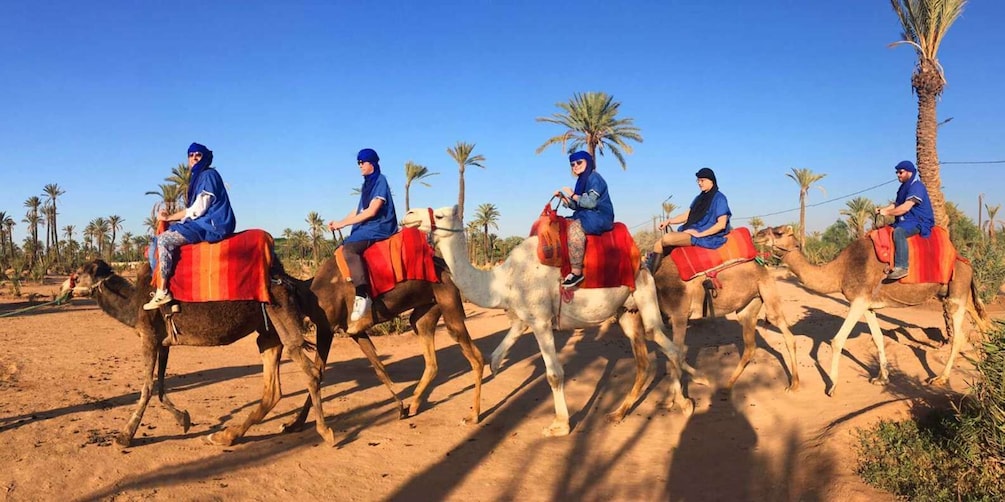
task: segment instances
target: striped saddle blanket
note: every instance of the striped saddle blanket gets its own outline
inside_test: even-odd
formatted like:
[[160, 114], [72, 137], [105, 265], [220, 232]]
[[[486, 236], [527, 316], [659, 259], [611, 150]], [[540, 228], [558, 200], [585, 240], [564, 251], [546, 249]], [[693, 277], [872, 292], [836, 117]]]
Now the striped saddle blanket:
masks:
[[[387, 239], [374, 243], [363, 252], [363, 259], [368, 269], [372, 297], [376, 297], [394, 288], [396, 284], [408, 280], [423, 280], [431, 282], [440, 282], [433, 261], [434, 252], [423, 233], [416, 228], [406, 227]], [[342, 275], [346, 280], [350, 280], [349, 270], [344, 258], [342, 246], [335, 250], [336, 263]]]
[[[932, 283], [947, 284], [952, 277], [955, 262], [958, 257], [957, 253], [945, 228], [936, 226], [932, 228], [931, 234], [926, 238], [919, 235], [912, 236], [907, 239], [909, 255], [908, 275], [898, 281], [905, 284]], [[892, 238], [893, 227], [886, 226], [867, 233], [873, 243], [877, 258], [882, 262], [887, 264], [892, 268], [894, 264], [894, 244]]]
[[[592, 288], [605, 288], [625, 286], [635, 291], [635, 278], [641, 262], [641, 255], [629, 231], [623, 223], [615, 222], [613, 229], [600, 235], [587, 235], [583, 268], [584, 281], [578, 286], [583, 289]], [[560, 270], [563, 277], [571, 272], [571, 264], [569, 260], [567, 244], [567, 227], [569, 219], [560, 217], [559, 222], [561, 237], [561, 261]], [[531, 236], [537, 235], [537, 222], [532, 229]], [[538, 254], [540, 260], [544, 252], [539, 249]], [[539, 247], [544, 243], [539, 238]], [[547, 264], [542, 258], [542, 263]]]
[[[203, 242], [181, 246], [174, 273], [169, 284], [170, 293], [176, 300], [184, 302], [199, 302], [253, 300], [265, 303], [270, 302], [269, 289], [269, 274], [273, 258], [273, 237], [263, 230], [252, 229], [237, 233], [216, 243]], [[155, 263], [152, 284], [156, 285], [160, 273]]]
[[687, 281], [697, 276], [734, 263], [749, 261], [755, 258], [757, 253], [751, 237], [750, 231], [745, 227], [734, 228], [727, 236], [726, 243], [716, 249], [709, 249], [696, 246], [678, 247], [673, 249], [669, 255], [677, 267], [681, 279]]

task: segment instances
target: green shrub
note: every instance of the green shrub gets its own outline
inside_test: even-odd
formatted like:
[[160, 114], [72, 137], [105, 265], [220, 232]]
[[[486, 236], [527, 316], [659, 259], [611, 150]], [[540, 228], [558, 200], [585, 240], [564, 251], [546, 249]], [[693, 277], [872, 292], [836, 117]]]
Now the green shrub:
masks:
[[974, 271], [974, 276], [977, 283], [980, 298], [986, 303], [990, 303], [997, 295], [1002, 285], [1005, 281], [1005, 240], [996, 243], [988, 239], [981, 239], [964, 248], [960, 249], [961, 254], [969, 259]]

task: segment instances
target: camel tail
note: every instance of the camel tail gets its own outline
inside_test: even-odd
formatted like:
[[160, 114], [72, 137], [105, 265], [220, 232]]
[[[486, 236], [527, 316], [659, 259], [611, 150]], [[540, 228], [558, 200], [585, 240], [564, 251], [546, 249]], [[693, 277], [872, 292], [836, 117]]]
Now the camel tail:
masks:
[[985, 306], [979, 295], [978, 286], [976, 280], [972, 280], [970, 286], [971, 293], [967, 308], [979, 331], [986, 333], [992, 329], [989, 315]]

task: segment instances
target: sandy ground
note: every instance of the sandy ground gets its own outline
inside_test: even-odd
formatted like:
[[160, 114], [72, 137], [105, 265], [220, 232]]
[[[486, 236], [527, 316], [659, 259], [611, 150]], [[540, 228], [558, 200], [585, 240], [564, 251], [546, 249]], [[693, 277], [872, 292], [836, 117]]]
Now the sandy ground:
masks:
[[[468, 365], [446, 333], [438, 334], [440, 368], [429, 406], [414, 417], [399, 421], [393, 402], [353, 343], [336, 339], [322, 391], [328, 423], [336, 430], [337, 447], [327, 447], [311, 426], [295, 434], [278, 434], [279, 426], [298, 409], [306, 394], [299, 373], [287, 360], [283, 362], [284, 398], [267, 419], [231, 448], [204, 445], [204, 437], [231, 421], [242, 419], [261, 396], [260, 362], [251, 336], [227, 347], [203, 348], [177, 347], [172, 352], [167, 378], [174, 402], [191, 413], [194, 426], [185, 434], [153, 399], [132, 447], [121, 450], [110, 441], [130, 416], [140, 385], [137, 337], [132, 330], [107, 317], [91, 300], [77, 299], [68, 307], [42, 309], [0, 320], [0, 495], [6, 500], [260, 500], [292, 496], [298, 499], [384, 500], [894, 500], [856, 478], [855, 431], [883, 419], [906, 417], [916, 407], [965, 390], [972, 366], [962, 360], [948, 388], [931, 388], [922, 382], [942, 370], [949, 346], [940, 346], [941, 311], [938, 303], [880, 313], [892, 373], [889, 387], [871, 386], [867, 376], [876, 370], [876, 352], [863, 322], [852, 335], [841, 362], [838, 395], [826, 397], [820, 361], [829, 366], [831, 351], [827, 341], [837, 330], [848, 307], [843, 299], [812, 295], [783, 278], [778, 283], [788, 318], [797, 337], [801, 391], [787, 394], [780, 332], [762, 327], [758, 352], [729, 399], [720, 390], [739, 358], [740, 331], [735, 320], [694, 321], [688, 331], [688, 360], [710, 379], [711, 386], [686, 385], [697, 407], [692, 417], [666, 411], [665, 359], [654, 356], [657, 373], [643, 397], [621, 424], [607, 424], [604, 415], [614, 410], [631, 385], [633, 366], [629, 345], [616, 326], [603, 336], [596, 330], [557, 333], [574, 431], [565, 438], [544, 438], [540, 432], [554, 416], [551, 395], [534, 337], [527, 333], [515, 345], [499, 376], [485, 378], [481, 424], [461, 424], [472, 404], [472, 379]], [[401, 394], [407, 398], [421, 373], [423, 362], [413, 334], [374, 339]], [[507, 328], [503, 312], [468, 306], [468, 328], [487, 359]], [[31, 305], [5, 291], [0, 298], [0, 314]], [[58, 277], [26, 290], [48, 296], [57, 290]], [[1002, 317], [1001, 305], [992, 305], [993, 315]]]

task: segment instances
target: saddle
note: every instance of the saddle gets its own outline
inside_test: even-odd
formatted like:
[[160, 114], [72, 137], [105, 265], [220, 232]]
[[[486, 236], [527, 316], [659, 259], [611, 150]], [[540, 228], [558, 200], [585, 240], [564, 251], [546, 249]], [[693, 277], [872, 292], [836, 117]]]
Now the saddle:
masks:
[[[370, 278], [371, 296], [375, 298], [392, 289], [399, 283], [408, 280], [422, 280], [440, 283], [433, 261], [434, 252], [424, 233], [415, 228], [406, 227], [388, 238], [374, 243], [363, 252], [362, 256]], [[338, 268], [346, 281], [351, 281], [350, 276], [341, 245], [334, 254]]]
[[[904, 284], [930, 283], [947, 284], [952, 277], [955, 262], [959, 257], [949, 237], [949, 233], [945, 228], [937, 226], [933, 228], [928, 238], [917, 235], [912, 236], [907, 239], [909, 260], [908, 275], [898, 281]], [[868, 236], [872, 240], [877, 259], [893, 268], [894, 264], [894, 243], [892, 237], [893, 227], [887, 226], [869, 232]]]
[[[251, 229], [235, 234], [215, 243], [203, 242], [181, 246], [174, 273], [170, 281], [170, 290], [176, 301], [186, 302], [232, 301], [249, 300], [270, 303], [269, 276], [273, 258], [273, 237], [261, 229]], [[153, 274], [152, 285], [156, 285], [160, 273], [156, 263], [156, 247], [153, 243], [149, 250]]]
[[[641, 255], [627, 227], [623, 223], [615, 222], [613, 229], [600, 235], [587, 235], [583, 268], [584, 281], [580, 284], [579, 288], [605, 288], [626, 286], [635, 291], [635, 276], [639, 269]], [[568, 250], [567, 228], [569, 219], [560, 216], [547, 204], [541, 216], [532, 227], [530, 236], [538, 236], [538, 259], [544, 265], [560, 268], [562, 277], [571, 272]]]
[[724, 244], [718, 248], [711, 249], [695, 246], [677, 247], [672, 250], [669, 255], [675, 264], [682, 280], [688, 281], [701, 274], [712, 276], [719, 270], [735, 264], [753, 260], [757, 254], [749, 229], [745, 227], [738, 227], [728, 233]]

